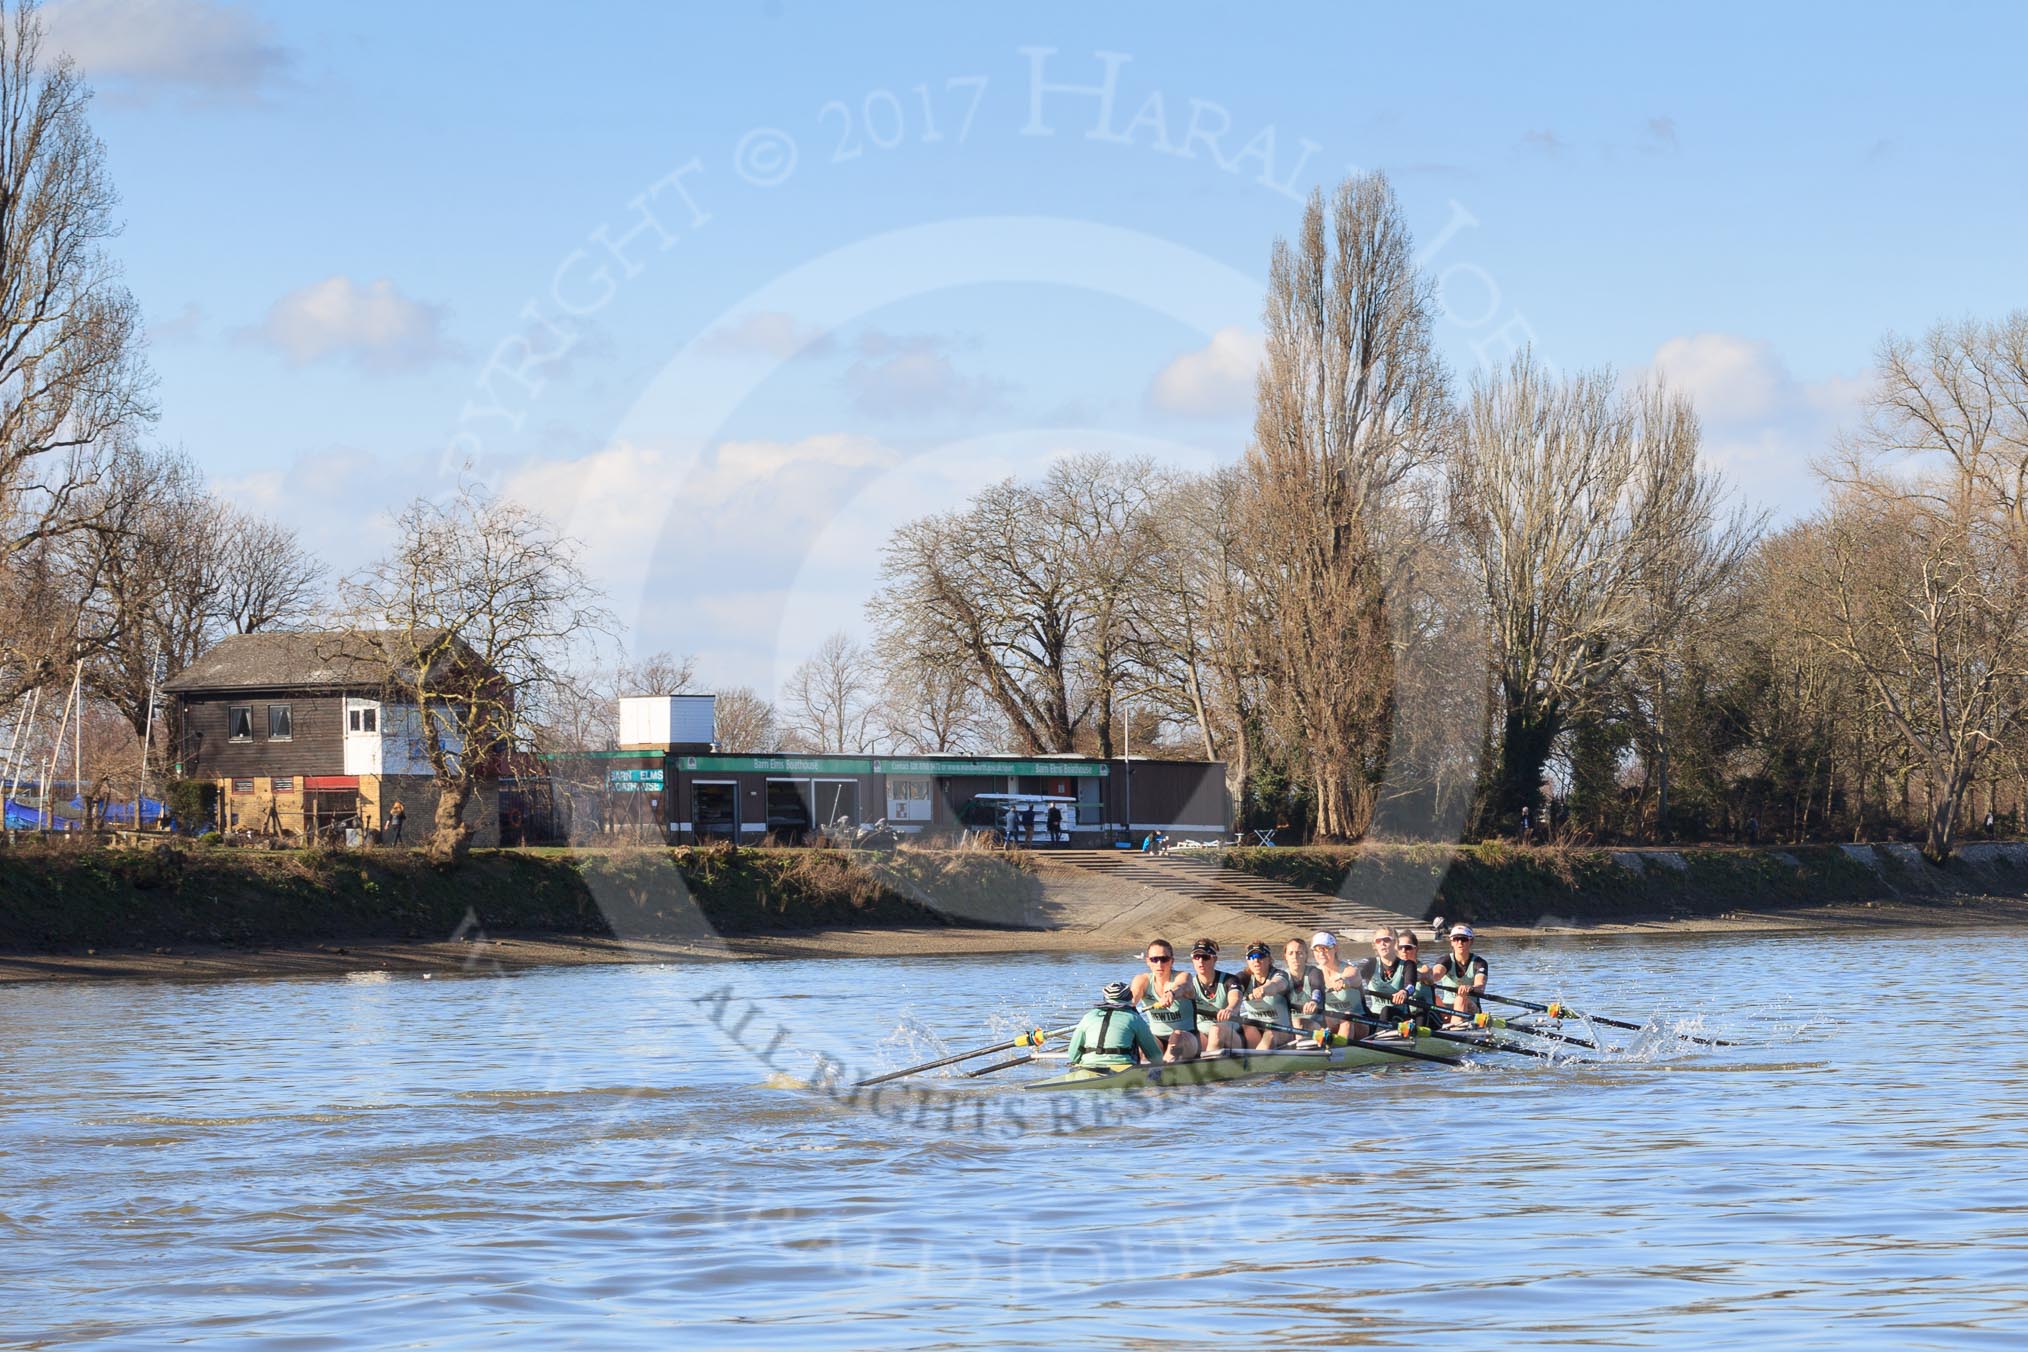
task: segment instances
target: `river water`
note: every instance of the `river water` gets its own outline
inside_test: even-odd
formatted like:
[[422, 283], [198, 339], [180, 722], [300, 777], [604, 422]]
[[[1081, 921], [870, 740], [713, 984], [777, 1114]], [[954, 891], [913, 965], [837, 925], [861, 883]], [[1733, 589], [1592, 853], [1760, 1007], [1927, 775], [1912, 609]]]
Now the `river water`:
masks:
[[458, 1346], [507, 1338], [604, 1346], [781, 1348], [1264, 1346], [2019, 1347], [2028, 1341], [2028, 1069], [2009, 1014], [2022, 934], [1908, 933], [1489, 944], [1497, 991], [1560, 997], [1746, 1043], [1712, 1050], [1652, 1032], [1595, 1064], [1491, 1056], [1461, 1070], [1424, 1066], [1127, 1095], [1026, 1093], [1019, 1068], [979, 1080], [925, 1076], [926, 1093], [810, 1092], [804, 1079], [840, 1081], [1055, 1020], [1135, 962], [1131, 954], [547, 969], [517, 974], [17, 985], [0, 995], [0, 1345]]

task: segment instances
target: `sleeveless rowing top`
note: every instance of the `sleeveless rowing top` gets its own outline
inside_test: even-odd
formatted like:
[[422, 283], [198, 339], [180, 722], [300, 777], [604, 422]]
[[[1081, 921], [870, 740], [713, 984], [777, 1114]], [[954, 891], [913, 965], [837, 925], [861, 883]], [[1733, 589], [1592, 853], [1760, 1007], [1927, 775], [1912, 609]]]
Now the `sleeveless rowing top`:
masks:
[[1365, 1002], [1368, 1013], [1390, 1021], [1412, 1016], [1413, 1011], [1393, 1004], [1391, 998], [1394, 994], [1413, 985], [1415, 978], [1415, 967], [1405, 960], [1397, 957], [1384, 967], [1377, 959], [1373, 960], [1373, 967], [1363, 983], [1367, 996]]
[[1196, 1032], [1198, 1008], [1192, 994], [1195, 988], [1194, 975], [1189, 990], [1180, 989], [1172, 992], [1166, 1004], [1153, 1003], [1156, 997], [1154, 989], [1157, 978], [1150, 975], [1146, 992], [1137, 1005], [1158, 1038], [1181, 1032]]
[[1489, 969], [1485, 959], [1474, 954], [1460, 967], [1454, 954], [1448, 955], [1438, 964], [1436, 985], [1448, 994], [1488, 973]]
[[1306, 965], [1300, 973], [1289, 971], [1290, 987], [1288, 1000], [1291, 1017], [1300, 1016], [1304, 1006], [1314, 1001], [1320, 1001], [1324, 983], [1321, 971], [1316, 965]]
[[[1349, 1017], [1361, 1011], [1362, 1003], [1357, 991], [1349, 985], [1344, 989], [1330, 989], [1329, 984], [1333, 977], [1318, 969], [1325, 986], [1323, 997], [1324, 1009], [1329, 1014]], [[1356, 973], [1351, 964], [1339, 967], [1337, 975], [1349, 982], [1356, 982]]]
[[1228, 976], [1215, 969], [1207, 992], [1205, 980], [1196, 973], [1193, 966], [1192, 975], [1192, 999], [1197, 1017], [1202, 1020], [1215, 1020], [1217, 1013], [1224, 1007]]
[[[1239, 978], [1244, 984], [1239, 1013], [1250, 1019], [1263, 1020], [1284, 1026], [1289, 1025], [1289, 998], [1287, 990], [1256, 1000], [1251, 993], [1253, 986], [1251, 973]], [[1279, 977], [1286, 981], [1287, 974], [1277, 969], [1271, 969], [1266, 982], [1271, 984]]]

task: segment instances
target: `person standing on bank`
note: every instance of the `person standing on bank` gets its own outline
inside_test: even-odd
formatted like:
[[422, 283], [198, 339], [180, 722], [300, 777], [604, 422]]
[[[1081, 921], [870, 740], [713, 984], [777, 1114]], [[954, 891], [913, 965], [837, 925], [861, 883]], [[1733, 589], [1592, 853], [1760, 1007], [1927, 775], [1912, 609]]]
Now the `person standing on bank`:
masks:
[[1057, 844], [1060, 840], [1063, 816], [1060, 805], [1051, 804], [1047, 812], [1046, 824], [1049, 843]]
[[388, 844], [398, 845], [402, 843], [406, 811], [405, 807], [398, 799], [390, 807], [386, 821], [386, 840]]
[[1022, 806], [1020, 813], [1021, 832], [1024, 844], [1030, 845], [1034, 844], [1035, 818], [1034, 804], [1030, 803]]

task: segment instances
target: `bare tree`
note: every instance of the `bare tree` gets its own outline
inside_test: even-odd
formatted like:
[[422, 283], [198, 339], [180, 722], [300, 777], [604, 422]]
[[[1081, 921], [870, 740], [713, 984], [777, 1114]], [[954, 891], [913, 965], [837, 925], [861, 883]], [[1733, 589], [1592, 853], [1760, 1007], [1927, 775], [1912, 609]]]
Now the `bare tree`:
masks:
[[2028, 684], [2028, 569], [2024, 569], [2020, 538], [2009, 518], [1939, 484], [1914, 492], [1850, 492], [1830, 515], [1818, 582], [1827, 604], [1803, 619], [1809, 633], [1856, 670], [1923, 776], [1928, 798], [1924, 853], [1940, 864], [1951, 854], [1960, 807], [1985, 757], [2021, 724]]
[[781, 709], [781, 730], [785, 744], [800, 750], [837, 753], [865, 753], [877, 749], [880, 728], [879, 679], [868, 650], [840, 630], [827, 637], [813, 655], [795, 668], [784, 688]]
[[1069, 753], [1088, 731], [1105, 754], [1112, 752], [1111, 704], [1132, 657], [1130, 589], [1148, 584], [1139, 556], [1151, 486], [1146, 463], [1073, 456], [1053, 465], [1040, 485], [1004, 481], [976, 495], [963, 511], [922, 518], [898, 530], [887, 546], [880, 591], [868, 605], [884, 651], [948, 663], [1004, 718], [1019, 750]]
[[663, 649], [621, 669], [619, 684], [622, 694], [649, 696], [674, 696], [691, 692], [695, 681], [696, 659], [692, 654], [677, 655]]
[[715, 698], [715, 740], [719, 750], [727, 754], [768, 754], [780, 749], [775, 708], [750, 687], [741, 686], [719, 691]]
[[875, 711], [879, 741], [907, 754], [976, 753], [992, 749], [995, 730], [989, 710], [958, 665], [915, 652], [903, 652], [879, 662], [882, 684]]
[[218, 628], [241, 634], [296, 627], [311, 618], [319, 608], [325, 573], [324, 563], [306, 550], [294, 530], [214, 499], [211, 529], [216, 555], [213, 563], [219, 595], [216, 613]]
[[469, 850], [473, 828], [464, 815], [483, 778], [497, 773], [499, 755], [530, 740], [552, 692], [567, 680], [572, 653], [598, 636], [612, 634], [614, 621], [580, 565], [581, 548], [532, 511], [465, 485], [448, 503], [417, 499], [397, 519], [393, 552], [349, 578], [341, 588], [348, 618], [341, 655], [379, 671], [389, 698], [415, 710], [416, 730], [438, 794], [429, 853], [442, 861], [460, 858]]
[[1998, 323], [1969, 320], [1937, 325], [1920, 344], [1892, 335], [1882, 345], [1867, 424], [1825, 468], [1832, 481], [1875, 487], [1883, 460], [1904, 456], [1947, 463], [1948, 475], [1931, 481], [1950, 495], [1982, 498], [2028, 536], [2028, 311], [2017, 311]]
[[1654, 387], [1620, 395], [1612, 372], [1600, 370], [1557, 381], [1524, 351], [1501, 377], [1477, 382], [1470, 402], [1464, 446], [1452, 469], [1453, 515], [1471, 548], [1487, 606], [1492, 674], [1498, 697], [1500, 759], [1488, 810], [1506, 821], [1537, 803], [1544, 765], [1569, 719], [1620, 677], [1631, 661], [1656, 650], [1686, 614], [1723, 582], [1751, 544], [1756, 521], [1723, 513], [1723, 485], [1698, 463], [1699, 427], [1687, 401]]
[[1409, 232], [1391, 188], [1382, 175], [1348, 178], [1330, 197], [1312, 194], [1295, 244], [1276, 242], [1266, 305], [1266, 353], [1259, 379], [1254, 443], [1245, 460], [1244, 522], [1257, 603], [1268, 618], [1253, 627], [1260, 660], [1275, 691], [1271, 710], [1288, 744], [1300, 748], [1315, 799], [1317, 831], [1326, 838], [1353, 838], [1365, 830], [1386, 765], [1395, 700], [1393, 595], [1404, 584], [1406, 561], [1439, 521], [1428, 475], [1448, 453], [1456, 429], [1445, 370], [1432, 348], [1432, 284], [1415, 266]]
[[[0, 8], [0, 585], [10, 594], [35, 583], [34, 573], [56, 567], [46, 548], [94, 525], [89, 490], [98, 482], [112, 453], [153, 413], [138, 310], [102, 246], [119, 232], [112, 213], [118, 199], [104, 169], [104, 149], [86, 122], [89, 91], [66, 56], [42, 59], [42, 20], [32, 4]], [[91, 641], [68, 626], [55, 644], [37, 624], [19, 630], [11, 622], [0, 633], [0, 705], [32, 686], [46, 684]]]

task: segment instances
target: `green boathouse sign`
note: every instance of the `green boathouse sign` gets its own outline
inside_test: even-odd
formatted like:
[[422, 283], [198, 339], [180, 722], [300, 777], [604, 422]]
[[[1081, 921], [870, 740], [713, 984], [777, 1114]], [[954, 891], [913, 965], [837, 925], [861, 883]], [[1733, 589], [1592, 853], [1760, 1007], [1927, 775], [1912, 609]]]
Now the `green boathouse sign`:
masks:
[[683, 772], [874, 775], [1087, 777], [1108, 778], [1109, 768], [1105, 762], [996, 759], [910, 758], [868, 758], [831, 756], [683, 756], [674, 758]]

